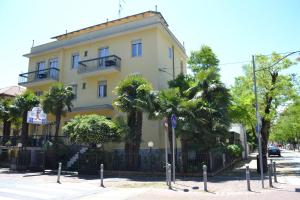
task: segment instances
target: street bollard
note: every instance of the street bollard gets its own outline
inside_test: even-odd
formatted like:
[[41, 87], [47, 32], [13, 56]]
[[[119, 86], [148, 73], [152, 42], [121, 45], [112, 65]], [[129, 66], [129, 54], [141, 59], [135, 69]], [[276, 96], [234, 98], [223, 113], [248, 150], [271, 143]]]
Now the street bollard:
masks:
[[102, 163], [100, 166], [100, 181], [101, 179], [100, 186], [103, 187], [104, 187], [103, 180], [103, 172], [104, 168]]
[[249, 167], [250, 166], [246, 165], [246, 174], [247, 186], [247, 190], [250, 191], [251, 191], [250, 182], [250, 172]]
[[169, 189], [172, 189], [172, 187], [171, 183], [172, 185], [171, 180], [171, 164], [168, 163], [167, 165], [168, 173], [168, 183]]
[[204, 187], [204, 191], [208, 191], [207, 188], [207, 166], [205, 165], [203, 165], [203, 179]]
[[59, 163], [58, 172], [57, 183], [62, 183], [60, 181], [61, 171], [62, 163], [61, 162]]
[[279, 182], [277, 180], [276, 167], [276, 163], [274, 160], [273, 165], [273, 170], [274, 182], [278, 183], [276, 182]]
[[273, 187], [272, 182], [272, 164], [268, 164], [268, 168], [269, 182], [269, 186], [272, 187]]

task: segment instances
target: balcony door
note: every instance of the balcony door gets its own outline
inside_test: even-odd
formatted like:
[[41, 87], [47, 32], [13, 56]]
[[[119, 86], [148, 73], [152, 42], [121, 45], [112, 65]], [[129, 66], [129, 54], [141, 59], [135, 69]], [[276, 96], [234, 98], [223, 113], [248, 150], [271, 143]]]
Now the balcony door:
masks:
[[42, 78], [46, 78], [47, 74], [47, 71], [45, 70], [46, 68], [45, 61], [41, 61], [43, 62], [38, 62], [37, 65], [38, 74], [37, 72], [37, 78], [42, 79]]
[[100, 68], [104, 68], [106, 65], [106, 60], [109, 58], [107, 58], [109, 55], [109, 49], [110, 48], [107, 47], [99, 49], [99, 59], [100, 57], [99, 62], [99, 66]]
[[58, 63], [58, 58], [53, 58], [49, 60], [49, 64], [50, 76], [52, 78], [57, 78], [58, 76], [58, 70], [57, 70], [59, 66]]

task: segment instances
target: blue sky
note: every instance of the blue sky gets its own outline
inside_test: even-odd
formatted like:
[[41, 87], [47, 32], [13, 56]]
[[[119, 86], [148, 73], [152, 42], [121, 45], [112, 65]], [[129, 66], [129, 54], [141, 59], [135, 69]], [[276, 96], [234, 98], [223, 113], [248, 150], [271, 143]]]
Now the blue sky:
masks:
[[[170, 28], [180, 41], [184, 41], [188, 56], [191, 50], [198, 50], [202, 44], [209, 45], [217, 55], [221, 63], [221, 73], [222, 79], [228, 86], [234, 83], [234, 77], [242, 74], [242, 66], [244, 61], [250, 61], [252, 54], [269, 54], [274, 51], [279, 52], [287, 52], [300, 50], [300, 1], [296, 0], [189, 0], [182, 1], [164, 0], [122, 0], [122, 17], [150, 10], [154, 10], [156, 5], [167, 21]], [[105, 22], [107, 18], [111, 20], [118, 18], [118, 6], [119, 0], [86, 0], [82, 1], [72, 0], [0, 0], [0, 45], [1, 68], [0, 79], [0, 88], [17, 84], [19, 72], [27, 72], [28, 59], [21, 55], [29, 52], [33, 39], [36, 45], [52, 41], [51, 37], [70, 31]], [[299, 73], [299, 65], [289, 70], [289, 72]]]

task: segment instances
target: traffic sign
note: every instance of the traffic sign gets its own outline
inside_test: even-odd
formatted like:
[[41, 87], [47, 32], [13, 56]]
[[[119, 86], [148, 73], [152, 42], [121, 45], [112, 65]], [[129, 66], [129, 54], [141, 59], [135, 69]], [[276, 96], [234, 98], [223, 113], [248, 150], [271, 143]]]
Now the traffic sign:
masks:
[[175, 114], [172, 114], [171, 119], [172, 124], [172, 128], [176, 128], [177, 123], [176, 120], [177, 120]]

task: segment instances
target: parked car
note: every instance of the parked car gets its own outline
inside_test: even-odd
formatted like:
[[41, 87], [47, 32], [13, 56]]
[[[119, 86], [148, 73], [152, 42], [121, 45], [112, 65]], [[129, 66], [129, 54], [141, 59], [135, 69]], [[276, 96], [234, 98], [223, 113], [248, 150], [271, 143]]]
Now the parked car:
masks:
[[279, 148], [275, 146], [271, 146], [269, 147], [268, 148], [268, 156], [270, 157], [272, 155], [276, 155], [280, 157], [281, 157], [281, 152]]

